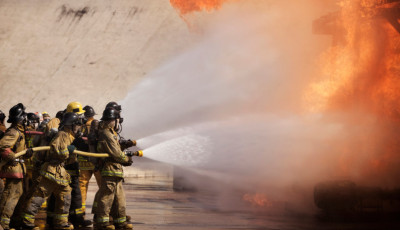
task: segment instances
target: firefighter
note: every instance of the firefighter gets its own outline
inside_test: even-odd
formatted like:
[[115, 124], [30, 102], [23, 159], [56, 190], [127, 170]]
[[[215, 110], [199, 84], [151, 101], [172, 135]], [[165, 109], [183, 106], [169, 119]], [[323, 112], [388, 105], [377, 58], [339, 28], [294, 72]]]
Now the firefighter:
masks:
[[[92, 224], [90, 220], [84, 220], [84, 214], [82, 208], [82, 202], [81, 193], [79, 185], [79, 163], [76, 161], [72, 161], [65, 164], [65, 168], [67, 172], [71, 178], [69, 185], [71, 189], [71, 201], [68, 219], [75, 226], [86, 227]], [[84, 111], [81, 103], [77, 102], [70, 102], [65, 111], [67, 113], [75, 113], [83, 124], [83, 118]], [[51, 228], [51, 224], [54, 222], [52, 218], [55, 207], [55, 199], [52, 195], [48, 201], [47, 218], [47, 223]], [[81, 137], [82, 130], [79, 130], [72, 144], [78, 148], [83, 141]]]
[[46, 126], [47, 125], [51, 118], [49, 114], [45, 111], [42, 114], [43, 120], [40, 124], [38, 128], [39, 131], [44, 131]]
[[[110, 108], [112, 108], [118, 111], [118, 116], [115, 129], [114, 131], [117, 132], [119, 139], [120, 146], [122, 151], [128, 148], [136, 145], [136, 141], [126, 140], [125, 140], [121, 137], [120, 137], [119, 132], [122, 131], [121, 125], [123, 121], [123, 120], [122, 116], [121, 118], [122, 106], [117, 103], [113, 101], [112, 101], [108, 103], [107, 104], [105, 108], [105, 109]], [[97, 147], [98, 131], [98, 123], [96, 127], [96, 125], [92, 125], [90, 134], [89, 135], [89, 140], [94, 139], [96, 139], [96, 145]], [[92, 209], [92, 213], [95, 215], [98, 204], [98, 190], [95, 195], [95, 196]], [[126, 217], [127, 222], [128, 222], [132, 219], [131, 218], [128, 214]], [[96, 167], [95, 169], [95, 174], [99, 172], [99, 171]], [[114, 215], [110, 215], [110, 222], [112, 222], [112, 216]], [[95, 166], [99, 167], [100, 163]], [[112, 213], [115, 210], [111, 210]], [[97, 123], [92, 123], [95, 124]]]
[[79, 135], [83, 123], [76, 113], [65, 113], [59, 131], [50, 143], [50, 149], [47, 153], [46, 157], [47, 161], [42, 167], [40, 172], [42, 177], [33, 195], [28, 199], [27, 206], [22, 216], [24, 229], [39, 229], [34, 224], [35, 216], [44, 201], [53, 193], [55, 200], [54, 212], [52, 216], [54, 222], [51, 229], [73, 229], [73, 226], [68, 223], [68, 218], [71, 201], [71, 187], [69, 186], [71, 179], [64, 166], [64, 163], [76, 161], [76, 155], [72, 152], [77, 148], [72, 143], [76, 135]]
[[[36, 130], [40, 132], [45, 132], [46, 126], [50, 120], [50, 117], [48, 113], [47, 112], [43, 112], [42, 115], [43, 120], [40, 122]], [[41, 145], [42, 143], [42, 138], [44, 138], [44, 135], [35, 135], [33, 138], [33, 146], [36, 147]], [[44, 142], [43, 143], [44, 145]]]
[[[96, 181], [100, 188], [100, 184], [101, 176], [99, 171], [94, 171], [96, 165], [87, 157], [82, 156], [78, 156], [79, 168], [80, 168], [79, 183], [81, 191], [82, 197], [82, 209], [85, 214], [86, 208], [86, 204], [87, 192], [89, 184], [89, 181], [94, 173]], [[95, 120], [94, 117], [96, 114], [93, 108], [87, 105], [83, 108], [85, 111], [84, 115], [87, 121], [83, 129], [83, 136], [88, 138], [88, 144], [84, 147], [83, 151], [95, 152], [95, 142], [94, 144], [96, 138], [90, 135], [91, 125], [98, 126], [98, 120]], [[93, 130], [92, 133], [93, 134]]]
[[[33, 160], [35, 153], [33, 153], [33, 156], [25, 159], [26, 175], [24, 178], [24, 192], [19, 201], [14, 211], [11, 221], [10, 227], [18, 229], [21, 223], [21, 213], [22, 213], [26, 203], [26, 199], [32, 195], [36, 185], [38, 184], [38, 180], [37, 175], [33, 176], [34, 166], [34, 160]], [[27, 113], [26, 131], [36, 131], [39, 126], [40, 122], [39, 116], [35, 113]], [[26, 147], [31, 148], [38, 146], [34, 144], [36, 138], [41, 136], [25, 133]]]
[[42, 113], [43, 121], [47, 121], [45, 120], [50, 121], [51, 118], [49, 113], [45, 111], [43, 112]]
[[[27, 116], [27, 123], [26, 130], [29, 131], [36, 131], [36, 125], [40, 124], [39, 123], [39, 118], [36, 114], [32, 113], [28, 113]], [[31, 187], [32, 183], [32, 172], [34, 167], [33, 166], [33, 162], [32, 157], [27, 159], [26, 159], [25, 163], [27, 171], [27, 177], [29, 180], [29, 184]], [[27, 145], [27, 148], [32, 148], [34, 147], [34, 143], [33, 142], [35, 137], [34, 136], [30, 134], [26, 134], [25, 136]]]
[[4, 121], [6, 117], [6, 116], [0, 109], [0, 140], [3, 137], [6, 130], [6, 125], [5, 127]]
[[[100, 168], [102, 178], [101, 181], [101, 185], [98, 194], [97, 207], [95, 215], [95, 220], [97, 229], [133, 229], [132, 225], [127, 223], [126, 218], [126, 202], [124, 192], [122, 185], [123, 175], [123, 171], [122, 166], [128, 166], [132, 164], [131, 159], [124, 154], [118, 141], [118, 135], [115, 131], [118, 124], [117, 123], [120, 116], [118, 111], [111, 107], [109, 107], [104, 110], [99, 127], [98, 136], [99, 134], [98, 145], [98, 152], [107, 153], [111, 156], [105, 159]], [[111, 207], [117, 211], [111, 213], [113, 219], [114, 225], [110, 224], [109, 219]]]
[[[0, 178], [6, 178], [6, 184], [0, 200], [0, 224], [3, 229], [10, 229], [10, 220], [16, 206], [23, 193], [23, 180], [26, 169], [22, 157], [15, 158], [15, 153], [25, 150], [26, 148], [24, 129], [26, 118], [25, 108], [23, 104], [19, 103], [11, 108], [9, 112], [9, 119], [6, 121], [12, 125], [8, 128], [0, 142], [0, 147], [1, 161], [6, 163], [0, 170]], [[33, 151], [30, 149], [24, 157], [29, 158], [32, 156]]]
[[[40, 135], [40, 141], [35, 138], [34, 139], [34, 145], [43, 146], [48, 146], [51, 140], [54, 138], [58, 131], [58, 129], [64, 114], [65, 114], [65, 110], [62, 110], [57, 112], [55, 117], [54, 118], [49, 120], [47, 123], [40, 127], [40, 131], [44, 131], [44, 135]], [[47, 151], [40, 151], [35, 153], [33, 157], [33, 163], [34, 167], [32, 175], [32, 180], [38, 185], [39, 181], [38, 180], [40, 175], [40, 171], [42, 166], [46, 161], [46, 159]], [[48, 223], [53, 223], [52, 219], [50, 219]], [[43, 206], [44, 207], [48, 206], [47, 205], [46, 201]], [[51, 214], [50, 216], [48, 213], [47, 218], [51, 218]]]
[[[23, 211], [26, 206], [26, 200], [31, 196], [32, 196], [35, 189], [39, 182], [39, 172], [40, 168], [36, 170], [35, 163], [35, 158], [38, 153], [33, 153], [33, 156], [25, 159], [26, 173], [24, 180], [24, 192], [19, 201], [14, 211], [14, 213], [11, 219], [11, 224], [10, 226], [14, 228], [19, 229], [21, 222], [21, 215]], [[27, 116], [26, 131], [36, 131], [39, 126], [40, 120], [39, 116], [34, 113], [28, 113]], [[27, 148], [32, 148], [38, 146], [38, 141], [39, 135], [33, 135], [25, 132], [25, 137]], [[36, 144], [34, 143], [36, 139]]]

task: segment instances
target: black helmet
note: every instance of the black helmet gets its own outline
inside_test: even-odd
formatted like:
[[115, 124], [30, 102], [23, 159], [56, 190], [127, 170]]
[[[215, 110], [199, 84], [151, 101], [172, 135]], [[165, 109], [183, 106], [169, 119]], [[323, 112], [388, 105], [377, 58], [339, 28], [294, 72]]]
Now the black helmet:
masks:
[[9, 111], [9, 119], [7, 121], [8, 123], [12, 123], [19, 122], [25, 119], [26, 115], [25, 111], [25, 107], [22, 103], [18, 103], [18, 104], [12, 107]]
[[115, 108], [111, 107], [106, 107], [106, 108], [103, 112], [103, 114], [101, 120], [105, 121], [114, 120], [119, 118], [119, 110], [118, 112]]
[[3, 123], [4, 123], [4, 121], [6, 116], [0, 109], [0, 122]]
[[58, 111], [56, 115], [56, 118], [60, 119], [61, 120], [62, 120], [64, 115], [64, 111]]
[[69, 113], [65, 113], [62, 120], [62, 124], [63, 126], [74, 125], [82, 125], [82, 119], [77, 114], [72, 112], [67, 112]]
[[111, 107], [120, 112], [122, 109], [121, 105], [119, 105], [115, 102], [109, 102], [106, 106], [106, 108]]
[[39, 123], [40, 121], [40, 120], [39, 116], [34, 113], [28, 113], [27, 116], [28, 121], [31, 123]]
[[84, 116], [88, 118], [93, 117], [95, 115], [96, 115], [94, 110], [91, 106], [87, 105], [82, 109], [85, 110]]

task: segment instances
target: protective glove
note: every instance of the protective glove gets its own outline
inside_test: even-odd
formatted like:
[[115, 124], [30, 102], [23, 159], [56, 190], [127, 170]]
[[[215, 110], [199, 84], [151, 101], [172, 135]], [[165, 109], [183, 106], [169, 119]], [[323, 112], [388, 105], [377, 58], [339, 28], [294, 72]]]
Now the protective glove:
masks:
[[76, 149], [77, 148], [73, 145], [68, 145], [67, 148], [69, 152], [69, 154], [72, 154]]
[[129, 139], [127, 140], [123, 140], [123, 139], [119, 141], [120, 144], [122, 149], [126, 149], [132, 147], [132, 146], [136, 146], [136, 142], [134, 139], [133, 141]]
[[132, 157], [128, 157], [128, 161], [127, 162], [122, 164], [124, 166], [131, 166], [133, 163]]
[[8, 161], [14, 161], [16, 159], [15, 155], [16, 154], [12, 152], [11, 154], [10, 152], [6, 158]]
[[127, 144], [129, 147], [136, 146], [136, 142], [137, 141], [128, 139], [127, 142]]
[[27, 159], [32, 157], [34, 152], [32, 148], [28, 148], [26, 151], [24, 158], [28, 158]]

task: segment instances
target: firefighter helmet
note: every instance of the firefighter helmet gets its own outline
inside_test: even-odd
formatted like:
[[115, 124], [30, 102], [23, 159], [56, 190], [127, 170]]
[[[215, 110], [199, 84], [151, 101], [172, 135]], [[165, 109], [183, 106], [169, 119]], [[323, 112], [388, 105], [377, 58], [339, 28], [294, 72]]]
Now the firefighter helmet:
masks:
[[76, 125], [82, 125], [82, 120], [76, 113], [72, 112], [69, 112], [65, 113], [62, 120], [62, 124], [63, 126]]
[[82, 104], [79, 102], [72, 102], [68, 104], [66, 111], [68, 114], [68, 112], [72, 112], [78, 114], [82, 114], [86, 111], [82, 109]]
[[122, 109], [121, 105], [119, 105], [115, 102], [109, 102], [106, 106], [106, 108], [111, 107], [120, 112]]
[[103, 112], [103, 114], [101, 120], [105, 121], [114, 120], [119, 118], [119, 111], [112, 107], [107, 107]]
[[31, 123], [39, 123], [40, 121], [40, 120], [39, 116], [34, 113], [28, 113], [27, 116], [28, 121]]
[[60, 112], [59, 110], [56, 114], [56, 118], [57, 118], [61, 121], [63, 118], [63, 116], [65, 112], [65, 110], [63, 111], [62, 109]]
[[94, 110], [91, 106], [87, 105], [83, 108], [85, 111], [84, 116], [88, 118], [93, 117], [95, 115], [96, 115]]
[[45, 120], [45, 117], [50, 118], [50, 116], [48, 112], [44, 111], [43, 113], [42, 111], [42, 116]]
[[9, 119], [7, 121], [8, 123], [12, 123], [19, 122], [25, 119], [26, 115], [25, 110], [26, 109], [24, 105], [22, 103], [18, 103], [18, 104], [12, 107], [9, 111]]

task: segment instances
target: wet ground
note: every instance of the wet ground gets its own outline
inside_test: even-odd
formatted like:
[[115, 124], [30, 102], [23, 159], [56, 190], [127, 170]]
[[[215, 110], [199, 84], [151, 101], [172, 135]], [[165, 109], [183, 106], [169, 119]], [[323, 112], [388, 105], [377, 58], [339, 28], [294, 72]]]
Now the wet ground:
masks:
[[[209, 230], [224, 229], [280, 229], [284, 230], [307, 229], [333, 229], [400, 229], [400, 221], [395, 218], [391, 218], [385, 221], [368, 219], [356, 220], [321, 220], [315, 215], [271, 215], [265, 212], [255, 211], [250, 208], [236, 209], [220, 208], [218, 198], [211, 193], [207, 192], [175, 192], [173, 189], [173, 177], [168, 175], [162, 177], [153, 175], [145, 176], [140, 177], [132, 177], [125, 180], [124, 187], [127, 199], [127, 214], [131, 216], [134, 228], [143, 230], [156, 229], [166, 230], [169, 229], [183, 229], [188, 230], [205, 229]], [[90, 213], [92, 202], [97, 186], [92, 179], [88, 195], [87, 218], [90, 219], [93, 217]], [[41, 213], [37, 223], [44, 227], [44, 213]]]

